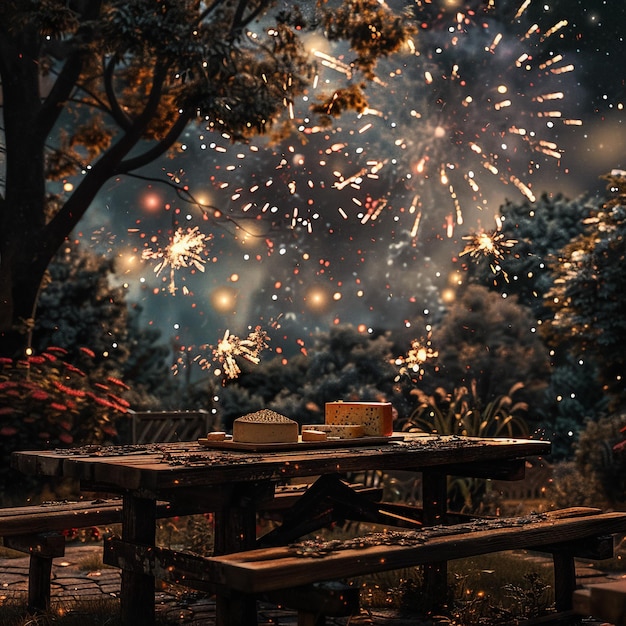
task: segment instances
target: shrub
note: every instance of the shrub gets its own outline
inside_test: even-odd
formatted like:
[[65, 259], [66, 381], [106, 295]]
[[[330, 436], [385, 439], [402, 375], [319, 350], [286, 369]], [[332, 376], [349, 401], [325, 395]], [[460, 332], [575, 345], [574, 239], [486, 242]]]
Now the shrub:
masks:
[[122, 397], [128, 388], [122, 381], [112, 376], [100, 374], [101, 370], [92, 366], [93, 353], [84, 347], [80, 351], [81, 364], [75, 365], [64, 360], [65, 350], [58, 348], [50, 348], [40, 354], [18, 359], [0, 358], [0, 450], [3, 460], [0, 470], [0, 484], [4, 491], [11, 491], [12, 482], [8, 477], [10, 472], [8, 462], [10, 453], [16, 450], [41, 449], [86, 444], [100, 444], [114, 441], [117, 435], [116, 419], [128, 411], [128, 402]]
[[[450, 394], [440, 387], [431, 397], [416, 389], [412, 393], [418, 397], [419, 405], [402, 425], [402, 430], [406, 432], [425, 432], [443, 435], [456, 435], [482, 437], [522, 437], [527, 435], [528, 430], [522, 415], [527, 409], [527, 404], [514, 401], [515, 393], [524, 386], [520, 384], [514, 386], [507, 395], [501, 396], [483, 406], [477, 394], [476, 385], [472, 384], [470, 388], [460, 387]], [[449, 506], [452, 510], [475, 511], [488, 504], [485, 499], [487, 484], [484, 480], [462, 477], [451, 477], [448, 481], [448, 490]]]
[[626, 413], [622, 412], [602, 417], [597, 420], [589, 420], [583, 430], [575, 447], [574, 460], [570, 463], [562, 463], [555, 466], [554, 480], [548, 495], [557, 506], [573, 506], [577, 505], [596, 506], [603, 508], [623, 508], [626, 503], [626, 455], [620, 452], [620, 443], [623, 438], [622, 430], [626, 425]]

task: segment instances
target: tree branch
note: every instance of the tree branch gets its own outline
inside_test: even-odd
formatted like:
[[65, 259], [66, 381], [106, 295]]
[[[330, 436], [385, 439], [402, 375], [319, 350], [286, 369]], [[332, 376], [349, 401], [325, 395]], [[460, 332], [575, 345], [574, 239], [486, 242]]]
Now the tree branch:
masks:
[[110, 112], [115, 122], [125, 131], [129, 131], [133, 123], [131, 119], [121, 108], [113, 86], [113, 81], [115, 66], [116, 68], [115, 55], [105, 65], [103, 79], [105, 90], [110, 107]]
[[175, 142], [191, 119], [191, 113], [181, 113], [164, 138], [140, 155], [122, 161], [115, 170], [114, 175], [126, 174], [150, 163], [165, 153]]
[[244, 15], [245, 10], [250, 3], [249, 0], [240, 0], [237, 7], [231, 28], [231, 34], [235, 37], [239, 35], [244, 27], [246, 26], [265, 10], [270, 3], [266, 0], [260, 1], [256, 8], [249, 13], [245, 18]]
[[[83, 67], [82, 59], [85, 53], [78, 47], [69, 55], [43, 104], [37, 122], [39, 133], [44, 137], [48, 135], [56, 123], [63, 110], [65, 104], [69, 98], [77, 83]], [[93, 0], [93, 2], [85, 3], [86, 7], [84, 12], [81, 16], [83, 24], [75, 33], [74, 40], [80, 40], [82, 35], [86, 34], [89, 40], [88, 27], [83, 23], [93, 20], [99, 15], [103, 0]]]
[[201, 22], [205, 19], [219, 6], [224, 3], [224, 0], [213, 0], [215, 1], [203, 11], [199, 16], [199, 22]]

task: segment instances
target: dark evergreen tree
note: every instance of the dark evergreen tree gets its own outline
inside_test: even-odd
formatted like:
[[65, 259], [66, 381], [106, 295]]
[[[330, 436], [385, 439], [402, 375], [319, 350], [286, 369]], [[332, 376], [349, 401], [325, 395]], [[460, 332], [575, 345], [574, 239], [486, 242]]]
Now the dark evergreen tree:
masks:
[[[535, 203], [512, 204], [508, 203], [501, 207], [501, 232], [504, 239], [517, 242], [506, 251], [503, 259], [495, 263], [487, 257], [479, 258], [479, 262], [467, 264], [469, 282], [483, 284], [498, 293], [516, 295], [520, 304], [531, 308], [540, 329], [549, 328], [554, 312], [545, 297], [553, 287], [557, 277], [553, 271], [562, 248], [582, 234], [586, 227], [586, 221], [598, 201], [584, 197], [571, 201], [560, 195], [553, 198], [545, 195]], [[601, 388], [596, 379], [596, 365], [591, 358], [577, 359], [567, 352], [568, 337], [563, 335], [564, 343], [553, 343], [549, 354], [551, 365], [545, 397], [535, 408], [540, 416], [540, 431], [554, 443], [554, 456], [558, 458], [571, 456], [573, 444], [587, 419], [599, 416], [606, 407]]]
[[171, 355], [168, 345], [159, 342], [161, 331], [141, 326], [141, 306], [128, 303], [124, 287], [115, 285], [115, 265], [114, 261], [92, 251], [68, 242], [49, 266], [46, 284], [39, 294], [37, 319], [32, 338], [32, 347], [37, 354], [53, 346], [63, 348], [67, 362], [78, 363], [83, 358], [82, 351], [85, 347], [93, 353], [92, 367], [96, 367], [101, 376], [112, 375], [124, 380], [131, 389], [131, 401], [135, 410], [163, 406], [175, 390], [176, 384], [170, 370]]
[[129, 316], [124, 289], [120, 287], [114, 287], [111, 280], [114, 270], [113, 260], [92, 252], [68, 241], [50, 265], [45, 285], [39, 293], [38, 304], [38, 317], [34, 328], [32, 346], [37, 353], [51, 346], [59, 346], [68, 352], [66, 358], [70, 361], [76, 358], [80, 349], [86, 347], [95, 353], [94, 361], [98, 366], [119, 376], [130, 353], [128, 342], [128, 324]]
[[548, 354], [536, 331], [536, 324], [529, 309], [519, 304], [514, 297], [506, 298], [479, 285], [471, 285], [460, 293], [458, 298], [451, 306], [440, 324], [433, 328], [432, 346], [439, 354], [436, 363], [436, 373], [424, 379], [423, 387], [430, 393], [438, 386], [450, 391], [460, 387], [471, 388], [475, 380], [477, 396], [484, 405], [500, 396], [507, 395], [512, 387], [518, 383], [523, 383], [526, 390], [526, 401], [537, 404], [541, 390], [545, 390], [548, 373]]
[[544, 297], [554, 280], [549, 264], [561, 248], [583, 231], [585, 219], [594, 204], [592, 200], [585, 198], [570, 200], [561, 195], [554, 197], [544, 194], [537, 202], [516, 204], [508, 202], [500, 208], [501, 222], [500, 230], [505, 240], [516, 241], [515, 245], [505, 251], [503, 260], [497, 263], [487, 256], [479, 258], [478, 263], [466, 263], [468, 281], [486, 286], [493, 290], [511, 295], [516, 295], [520, 304], [531, 308], [536, 319], [541, 321], [552, 316], [544, 302]]
[[607, 177], [613, 197], [591, 213], [585, 221], [585, 231], [565, 245], [552, 266], [555, 278], [553, 287], [546, 295], [545, 303], [553, 312], [553, 318], [542, 327], [544, 335], [551, 344], [567, 347], [577, 360], [591, 359], [597, 369], [599, 382], [612, 399], [613, 409], [623, 407], [626, 400], [626, 355], [623, 348], [626, 343], [626, 243], [626, 172], [615, 172]]

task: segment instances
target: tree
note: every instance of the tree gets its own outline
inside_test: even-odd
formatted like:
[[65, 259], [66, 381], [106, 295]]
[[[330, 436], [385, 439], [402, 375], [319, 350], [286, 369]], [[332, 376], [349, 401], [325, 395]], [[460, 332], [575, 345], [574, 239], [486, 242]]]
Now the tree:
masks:
[[623, 407], [626, 400], [624, 381], [626, 377], [626, 358], [623, 347], [626, 342], [626, 319], [623, 314], [626, 307], [626, 172], [614, 172], [606, 177], [613, 197], [591, 213], [585, 221], [585, 231], [564, 246], [552, 268], [555, 278], [553, 287], [546, 295], [546, 304], [554, 313], [553, 319], [542, 328], [549, 343], [567, 346], [577, 359], [592, 358], [597, 368], [599, 381], [612, 399], [613, 408]]
[[37, 318], [33, 330], [31, 344], [35, 353], [42, 353], [52, 346], [65, 350], [65, 360], [77, 364], [83, 360], [82, 348], [87, 347], [94, 355], [90, 366], [98, 370], [101, 376], [111, 375], [121, 378], [132, 388], [127, 397], [135, 409], [152, 408], [158, 395], [162, 401], [173, 395], [174, 380], [170, 370], [172, 357], [168, 344], [159, 343], [160, 331], [142, 325], [140, 305], [128, 302], [123, 286], [115, 284], [116, 269], [114, 261], [68, 241], [49, 265], [39, 297]]
[[553, 197], [544, 195], [535, 202], [514, 203], [508, 202], [500, 208], [501, 227], [498, 231], [506, 241], [515, 241], [514, 245], [504, 252], [504, 258], [495, 264], [489, 257], [478, 257], [478, 263], [467, 264], [468, 280], [486, 286], [495, 291], [517, 296], [520, 304], [531, 308], [537, 320], [544, 320], [552, 315], [544, 302], [544, 296], [552, 286], [554, 278], [550, 269], [550, 262], [562, 247], [584, 230], [583, 219], [588, 215], [593, 202], [586, 198], [570, 200], [560, 195]]
[[[508, 203], [501, 207], [501, 228], [496, 232], [505, 240], [515, 244], [504, 250], [503, 258], [496, 260], [483, 256], [478, 256], [478, 262], [467, 265], [469, 281], [487, 286], [494, 292], [516, 296], [520, 304], [531, 309], [539, 328], [549, 325], [554, 314], [546, 300], [546, 295], [553, 287], [556, 277], [552, 269], [562, 249], [585, 230], [585, 220], [597, 202], [585, 197], [570, 200], [560, 195], [555, 197], [544, 195], [535, 202], [518, 204]], [[596, 367], [591, 359], [580, 360], [569, 354], [567, 348], [568, 338], [564, 334], [565, 345], [554, 343], [550, 352], [550, 371], [544, 401], [533, 408], [539, 409], [541, 426], [546, 437], [553, 441], [553, 458], [570, 456], [575, 441], [587, 418], [599, 416], [605, 408], [602, 391], [595, 378]]]
[[[308, 89], [314, 66], [302, 43], [302, 35], [321, 31], [331, 41], [347, 41], [352, 51], [353, 78], [348, 85], [313, 102], [313, 110], [327, 119], [350, 109], [362, 110], [366, 105], [363, 88], [373, 78], [377, 59], [398, 50], [411, 32], [402, 19], [374, 0], [344, 0], [331, 6], [324, 1], [307, 3], [302, 10], [268, 0], [216, 0], [208, 4], [193, 0], [43, 0], [38, 2], [7, 0], [0, 4], [0, 82], [4, 126], [0, 141], [6, 159], [0, 198], [0, 354], [7, 356], [23, 353], [45, 269], [108, 179], [133, 175], [175, 146], [178, 138], [190, 122], [199, 120], [208, 132], [222, 133], [236, 142], [280, 126], [281, 133], [289, 126], [288, 104]], [[207, 221], [218, 219], [217, 212], [205, 208]]]
[[451, 307], [441, 323], [433, 328], [432, 342], [439, 355], [436, 360], [437, 373], [424, 381], [428, 394], [441, 385], [448, 391], [461, 387], [472, 388], [475, 380], [477, 396], [484, 405], [500, 396], [506, 396], [515, 384], [524, 383], [527, 393], [545, 388], [543, 380], [547, 375], [548, 367], [547, 351], [537, 333], [533, 331], [535, 324], [529, 309], [518, 304], [515, 298], [505, 298], [478, 285], [469, 285]]
[[67, 241], [50, 264], [38, 298], [39, 315], [34, 325], [30, 346], [37, 352], [41, 352], [52, 346], [58, 346], [66, 350], [66, 359], [73, 361], [82, 347], [86, 347], [95, 353], [94, 362], [100, 368], [119, 376], [129, 355], [128, 336], [128, 309], [123, 287], [112, 287], [111, 278], [114, 273], [113, 261]]

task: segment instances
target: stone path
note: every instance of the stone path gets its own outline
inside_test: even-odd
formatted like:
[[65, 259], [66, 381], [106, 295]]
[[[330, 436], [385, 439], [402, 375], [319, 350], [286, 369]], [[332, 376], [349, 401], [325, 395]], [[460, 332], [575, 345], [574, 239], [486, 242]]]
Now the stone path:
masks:
[[[54, 560], [51, 586], [52, 602], [67, 607], [75, 600], [100, 600], [110, 598], [114, 600], [118, 597], [120, 585], [120, 573], [116, 568], [97, 567], [101, 557], [101, 546], [93, 545], [67, 546], [66, 556]], [[205, 595], [167, 586], [155, 592], [157, 614], [169, 623], [184, 626], [213, 626], [215, 622], [215, 605], [213, 600]], [[25, 595], [27, 591], [28, 556], [14, 558], [0, 558], [0, 604], [8, 598]], [[369, 613], [364, 612], [360, 617], [327, 619], [327, 626], [369, 626], [426, 626], [414, 618], [398, 616], [382, 609]], [[297, 626], [297, 614], [292, 611], [278, 609], [272, 606], [260, 606], [259, 626]], [[582, 584], [598, 583], [625, 577], [623, 573], [608, 574], [580, 564], [577, 568], [577, 577]], [[539, 557], [526, 557], [537, 559], [538, 565], [551, 566], [551, 561]], [[601, 623], [589, 621], [589, 625]], [[93, 569], [86, 567], [91, 562]]]

